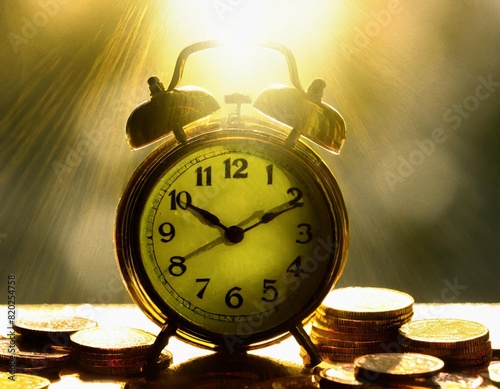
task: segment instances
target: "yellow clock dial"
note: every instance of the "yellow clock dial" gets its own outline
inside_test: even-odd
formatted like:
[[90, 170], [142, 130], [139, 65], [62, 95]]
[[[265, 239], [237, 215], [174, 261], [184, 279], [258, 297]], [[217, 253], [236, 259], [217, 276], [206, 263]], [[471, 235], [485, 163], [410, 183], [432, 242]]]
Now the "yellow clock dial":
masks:
[[246, 131], [231, 130], [199, 137], [190, 143], [169, 153], [167, 158], [157, 158], [153, 168], [144, 169], [140, 180], [142, 187], [135, 203], [131, 227], [134, 243], [129, 268], [134, 267], [132, 277], [141, 287], [132, 292], [157, 321], [160, 312], [177, 321], [185, 337], [219, 345], [247, 345], [282, 334], [309, 316], [339, 276], [345, 260], [347, 226], [346, 215], [340, 192], [331, 173], [321, 160], [304, 145], [288, 147], [283, 140]]

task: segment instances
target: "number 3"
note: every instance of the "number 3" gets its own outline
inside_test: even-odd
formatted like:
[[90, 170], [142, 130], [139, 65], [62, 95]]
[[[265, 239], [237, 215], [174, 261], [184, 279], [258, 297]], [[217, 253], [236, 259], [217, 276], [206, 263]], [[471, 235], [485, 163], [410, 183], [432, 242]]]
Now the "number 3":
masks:
[[313, 238], [312, 229], [311, 225], [307, 223], [302, 223], [297, 225], [297, 228], [302, 229], [306, 229], [303, 231], [304, 230], [299, 231], [299, 235], [301, 236], [305, 235], [304, 240], [299, 239], [301, 238], [295, 240], [296, 243], [302, 244], [306, 244], [312, 241]]

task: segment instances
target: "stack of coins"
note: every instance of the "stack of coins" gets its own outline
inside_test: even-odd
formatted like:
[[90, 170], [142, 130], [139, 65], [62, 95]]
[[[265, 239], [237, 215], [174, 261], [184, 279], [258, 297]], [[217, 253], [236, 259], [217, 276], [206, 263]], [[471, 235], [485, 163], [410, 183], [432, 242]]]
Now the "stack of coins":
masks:
[[[77, 367], [89, 373], [116, 375], [128, 375], [141, 373], [155, 339], [154, 335], [138, 329], [123, 327], [112, 327], [106, 328], [100, 327], [96, 327], [79, 331], [71, 335], [74, 351], [74, 361]], [[164, 350], [160, 356], [157, 367], [162, 368], [169, 366], [172, 361], [172, 354]]]
[[25, 344], [14, 344], [9, 340], [2, 339], [0, 342], [0, 370], [9, 370], [14, 368], [16, 372], [33, 374], [48, 375], [55, 374], [70, 363], [71, 352], [54, 351], [50, 350], [46, 352], [31, 351]]
[[449, 318], [447, 319], [439, 318], [413, 321], [402, 326], [399, 330], [400, 335], [398, 339], [403, 351], [424, 353], [438, 357], [444, 361], [447, 369], [460, 369], [485, 366], [490, 362], [492, 351], [488, 328], [482, 324], [473, 321]]
[[316, 312], [311, 329], [311, 339], [316, 345], [321, 356], [326, 362], [353, 362], [355, 358], [367, 354], [392, 351], [397, 351], [398, 345], [397, 341], [398, 327], [410, 321], [413, 315], [413, 298], [405, 293], [389, 289], [366, 287], [350, 287], [333, 290], [328, 295]]

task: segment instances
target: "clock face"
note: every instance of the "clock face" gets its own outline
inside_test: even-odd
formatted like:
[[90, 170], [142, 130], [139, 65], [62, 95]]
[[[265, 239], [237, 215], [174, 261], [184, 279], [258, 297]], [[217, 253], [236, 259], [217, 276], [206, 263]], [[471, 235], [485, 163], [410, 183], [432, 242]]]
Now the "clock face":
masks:
[[135, 203], [130, 231], [134, 241], [131, 263], [136, 281], [155, 309], [178, 321], [184, 333], [214, 343], [253, 343], [285, 332], [311, 314], [340, 275], [345, 261], [347, 228], [346, 215], [340, 192], [331, 173], [319, 160], [285, 146], [284, 141], [241, 134], [237, 135], [213, 136], [193, 142], [156, 161], [155, 167], [142, 174], [140, 195]]

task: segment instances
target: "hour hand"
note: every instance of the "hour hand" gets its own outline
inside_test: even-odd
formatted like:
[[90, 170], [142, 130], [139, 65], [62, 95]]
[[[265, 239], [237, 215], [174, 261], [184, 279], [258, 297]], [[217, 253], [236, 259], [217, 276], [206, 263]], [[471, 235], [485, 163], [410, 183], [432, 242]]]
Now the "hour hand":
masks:
[[210, 212], [206, 210], [193, 205], [193, 204], [189, 203], [187, 204], [186, 204], [189, 209], [193, 211], [199, 216], [206, 222], [209, 224], [207, 225], [216, 226], [221, 228], [225, 231], [228, 231], [228, 227], [224, 226], [220, 221], [220, 220], [217, 216]]
[[235, 226], [227, 227], [221, 223], [219, 218], [210, 212], [195, 206], [190, 203], [186, 204], [186, 205], [190, 210], [195, 212], [197, 217], [199, 216], [209, 225], [219, 227], [224, 230], [224, 238], [231, 243], [238, 243], [242, 241], [244, 237], [244, 231], [240, 226]]

